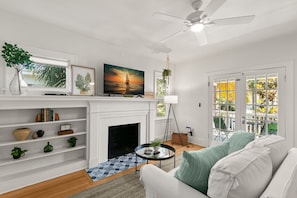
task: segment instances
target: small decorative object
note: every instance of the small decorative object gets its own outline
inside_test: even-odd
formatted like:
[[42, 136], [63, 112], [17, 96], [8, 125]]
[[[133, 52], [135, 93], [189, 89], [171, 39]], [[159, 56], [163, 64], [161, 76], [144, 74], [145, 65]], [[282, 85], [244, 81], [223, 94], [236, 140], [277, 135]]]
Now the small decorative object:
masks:
[[38, 137], [43, 137], [44, 133], [44, 131], [43, 130], [39, 130], [36, 132]]
[[184, 133], [174, 133], [176, 132], [172, 133], [172, 138], [171, 142], [172, 144], [183, 145], [183, 146], [188, 145], [188, 134]]
[[67, 140], [67, 141], [69, 145], [69, 147], [75, 147], [76, 145], [77, 138], [76, 137], [72, 137]]
[[159, 152], [160, 146], [162, 142], [160, 139], [156, 139], [152, 141], [150, 145], [150, 146], [154, 148], [154, 154], [158, 154]]
[[28, 86], [26, 82], [23, 80], [22, 75], [22, 70], [23, 68], [30, 69], [32, 68], [30, 57], [32, 56], [30, 53], [20, 48], [15, 44], [10, 44], [5, 42], [3, 46], [2, 55], [3, 59], [5, 60], [6, 64], [7, 67], [11, 67], [15, 69], [15, 73], [14, 77], [11, 81], [9, 87], [11, 94], [15, 95], [19, 95], [24, 94], [25, 90]]
[[32, 131], [28, 128], [17, 128], [19, 129], [15, 129], [12, 133], [12, 134], [16, 140], [20, 141], [25, 140], [28, 138], [31, 132]]
[[32, 139], [37, 139], [38, 137], [37, 132], [33, 132], [32, 137]]
[[70, 130], [71, 128], [71, 124], [64, 124], [60, 126], [60, 130], [62, 131], [66, 130]]
[[14, 147], [11, 151], [11, 155], [12, 155], [14, 159], [18, 159], [23, 156], [26, 154], [24, 153], [28, 151], [27, 150], [23, 150], [19, 147]]
[[53, 147], [48, 141], [47, 144], [44, 148], [43, 151], [44, 149], [44, 153], [51, 152], [53, 151]]
[[72, 65], [72, 94], [75, 95], [95, 95], [95, 69], [90, 67], [86, 67], [74, 65]]
[[72, 134], [73, 132], [73, 130], [71, 129], [68, 130], [58, 131], [58, 135], [63, 135]]
[[60, 119], [59, 115], [60, 114], [56, 113], [54, 115], [54, 121], [59, 121]]

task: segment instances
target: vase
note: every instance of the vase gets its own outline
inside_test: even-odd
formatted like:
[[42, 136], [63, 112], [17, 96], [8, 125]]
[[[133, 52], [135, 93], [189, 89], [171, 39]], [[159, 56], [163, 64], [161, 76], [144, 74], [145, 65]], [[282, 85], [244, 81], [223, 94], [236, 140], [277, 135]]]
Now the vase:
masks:
[[9, 89], [11, 94], [14, 95], [22, 95], [26, 94], [28, 86], [26, 82], [23, 79], [22, 73], [22, 69], [19, 69], [21, 68], [17, 66], [13, 68], [15, 68], [15, 72], [14, 76], [11, 81], [9, 85]]
[[16, 140], [21, 141], [26, 140], [29, 136], [31, 132], [32, 131], [28, 128], [17, 128], [19, 129], [15, 129], [12, 133], [12, 134]]

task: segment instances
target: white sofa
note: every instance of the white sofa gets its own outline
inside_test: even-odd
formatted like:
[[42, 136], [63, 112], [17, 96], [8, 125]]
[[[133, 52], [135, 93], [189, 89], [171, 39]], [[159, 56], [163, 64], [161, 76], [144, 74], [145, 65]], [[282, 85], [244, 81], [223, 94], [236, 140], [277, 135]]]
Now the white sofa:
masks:
[[206, 198], [210, 197], [215, 198], [252, 198], [256, 197], [267, 198], [292, 198], [297, 197], [297, 148], [288, 148], [286, 142], [281, 136], [271, 135], [258, 138], [248, 144], [242, 149], [230, 154], [216, 162], [209, 174], [207, 194], [204, 194], [179, 180], [174, 176], [179, 167], [172, 170], [168, 173], [153, 165], [146, 165], [141, 168], [140, 177], [145, 189], [147, 198], [178, 198], [182, 197], [193, 198]]

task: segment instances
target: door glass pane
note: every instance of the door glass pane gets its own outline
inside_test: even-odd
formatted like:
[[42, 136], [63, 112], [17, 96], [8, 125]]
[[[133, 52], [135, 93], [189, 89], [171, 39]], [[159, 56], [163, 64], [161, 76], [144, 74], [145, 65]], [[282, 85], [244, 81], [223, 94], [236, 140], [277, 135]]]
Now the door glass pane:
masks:
[[266, 74], [264, 75], [254, 75], [246, 76], [246, 128], [247, 131], [252, 132], [259, 136], [270, 134], [277, 134], [278, 128], [277, 124], [278, 116], [278, 74]]
[[213, 91], [214, 89], [213, 98], [213, 125], [213, 140], [218, 141], [227, 141], [235, 129], [235, 100], [236, 96], [235, 83], [236, 81], [233, 79], [222, 79], [218, 80], [213, 81]]

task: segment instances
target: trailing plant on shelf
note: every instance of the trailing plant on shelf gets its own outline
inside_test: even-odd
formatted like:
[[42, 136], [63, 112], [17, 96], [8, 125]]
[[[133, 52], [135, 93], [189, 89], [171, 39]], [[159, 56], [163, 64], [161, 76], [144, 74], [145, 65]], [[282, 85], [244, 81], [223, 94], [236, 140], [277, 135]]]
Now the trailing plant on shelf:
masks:
[[12, 155], [14, 159], [18, 159], [23, 156], [26, 154], [24, 153], [28, 151], [27, 150], [23, 150], [19, 147], [14, 147], [11, 151], [11, 155]]
[[75, 147], [76, 145], [77, 138], [76, 137], [72, 137], [67, 140], [67, 141], [69, 145], [69, 147]]

